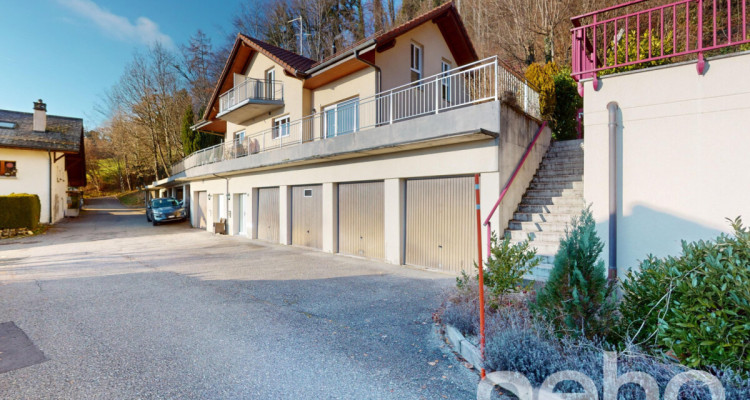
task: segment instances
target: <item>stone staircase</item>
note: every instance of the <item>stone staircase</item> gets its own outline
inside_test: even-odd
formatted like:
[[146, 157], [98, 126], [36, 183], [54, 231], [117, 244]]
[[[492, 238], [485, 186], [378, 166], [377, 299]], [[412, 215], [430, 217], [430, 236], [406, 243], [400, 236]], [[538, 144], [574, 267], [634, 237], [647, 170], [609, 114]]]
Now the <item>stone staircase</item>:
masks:
[[511, 238], [512, 242], [520, 242], [528, 238], [532, 246], [537, 248], [541, 263], [527, 278], [537, 280], [546, 281], [553, 265], [555, 255], [559, 247], [559, 241], [563, 238], [565, 229], [573, 217], [578, 215], [584, 206], [583, 191], [583, 140], [570, 140], [569, 141], [555, 142], [551, 145], [506, 230], [504, 235]]

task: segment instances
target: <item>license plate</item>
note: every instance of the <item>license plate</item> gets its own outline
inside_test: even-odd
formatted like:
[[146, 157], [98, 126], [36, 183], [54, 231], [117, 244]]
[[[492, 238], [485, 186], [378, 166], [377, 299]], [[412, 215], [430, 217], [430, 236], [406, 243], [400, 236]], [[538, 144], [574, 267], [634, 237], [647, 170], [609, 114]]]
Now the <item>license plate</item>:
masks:
[[175, 218], [175, 216], [173, 215], [167, 217], [170, 219]]

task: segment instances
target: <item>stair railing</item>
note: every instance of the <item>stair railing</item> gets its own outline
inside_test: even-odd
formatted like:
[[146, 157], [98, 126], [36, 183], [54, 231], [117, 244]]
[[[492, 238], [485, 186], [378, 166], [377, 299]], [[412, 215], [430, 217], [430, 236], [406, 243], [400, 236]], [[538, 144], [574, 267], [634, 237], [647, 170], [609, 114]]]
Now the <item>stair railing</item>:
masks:
[[496, 210], [504, 198], [507, 192], [517, 176], [528, 157], [531, 151], [535, 146], [542, 132], [547, 125], [547, 121], [543, 121], [532, 141], [525, 151], [521, 159], [517, 165], [513, 173], [503, 189], [497, 201], [492, 208], [489, 214], [486, 218], [483, 224], [486, 228], [487, 235], [487, 260], [489, 260], [491, 253], [491, 223], [490, 221]]

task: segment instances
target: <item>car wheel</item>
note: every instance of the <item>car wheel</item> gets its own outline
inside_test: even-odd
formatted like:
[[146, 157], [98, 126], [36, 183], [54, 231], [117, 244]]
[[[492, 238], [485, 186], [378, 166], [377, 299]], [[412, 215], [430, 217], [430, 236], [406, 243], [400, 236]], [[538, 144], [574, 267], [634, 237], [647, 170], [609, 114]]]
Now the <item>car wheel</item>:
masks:
[[147, 222], [151, 222], [151, 219], [148, 214], [146, 214]]
[[159, 224], [155, 219], [153, 222], [153, 226], [157, 226]]

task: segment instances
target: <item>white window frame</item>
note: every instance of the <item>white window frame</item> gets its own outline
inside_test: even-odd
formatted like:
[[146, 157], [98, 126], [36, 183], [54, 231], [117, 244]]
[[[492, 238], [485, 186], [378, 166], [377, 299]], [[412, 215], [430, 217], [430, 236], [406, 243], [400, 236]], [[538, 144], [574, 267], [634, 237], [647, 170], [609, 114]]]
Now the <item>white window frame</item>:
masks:
[[451, 87], [450, 76], [448, 78], [449, 72], [452, 68], [452, 64], [445, 60], [441, 60], [441, 75], [444, 79], [441, 79], [441, 99], [449, 103], [450, 103], [451, 95]]
[[244, 142], [245, 134], [245, 130], [243, 130], [235, 132], [235, 141], [239, 141], [239, 143], [243, 143]]
[[267, 99], [272, 100], [274, 99], [275, 91], [274, 87], [275, 77], [275, 68], [270, 69], [265, 71], [266, 97]]
[[276, 140], [281, 138], [290, 136], [290, 116], [286, 114], [286, 116], [275, 118], [272, 123], [272, 139]]
[[[343, 134], [353, 133], [359, 131], [359, 97], [355, 97], [324, 107], [322, 111], [323, 117], [322, 116], [323, 126], [323, 138], [334, 137]], [[340, 105], [347, 107], [354, 106], [353, 117], [354, 117], [353, 124], [353, 129], [350, 131], [342, 132], [340, 127], [338, 126], [339, 110]], [[333, 118], [333, 134], [329, 135], [329, 122], [328, 120], [330, 114]], [[330, 110], [334, 113], [329, 114]]]
[[[424, 63], [423, 46], [416, 43], [412, 41], [410, 48], [410, 73], [412, 73], [411, 81], [413, 82], [421, 80], [423, 77]], [[416, 74], [416, 79], [414, 78], [413, 74]]]

